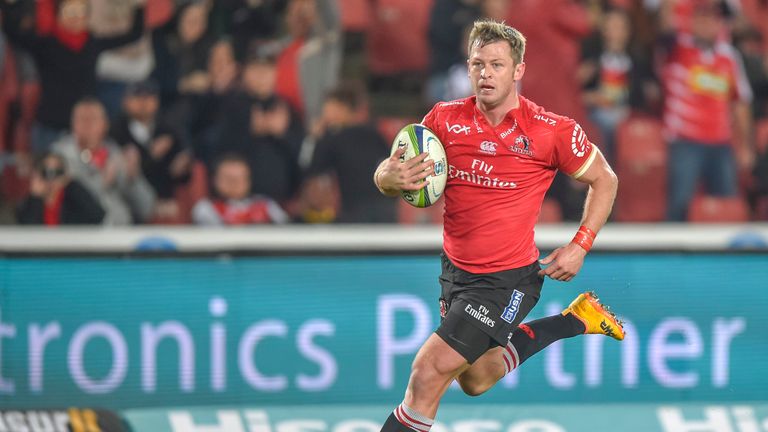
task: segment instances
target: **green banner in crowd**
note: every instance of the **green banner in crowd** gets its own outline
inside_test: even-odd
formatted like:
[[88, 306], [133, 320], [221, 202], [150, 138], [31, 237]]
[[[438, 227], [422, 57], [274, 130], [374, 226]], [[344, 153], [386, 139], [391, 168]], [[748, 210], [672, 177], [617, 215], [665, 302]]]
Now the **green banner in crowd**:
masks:
[[[338, 257], [109, 259], [0, 259], [0, 408], [41, 408], [69, 406], [97, 406], [121, 409], [130, 407], [229, 404], [239, 405], [350, 404], [393, 404], [401, 399], [414, 353], [438, 323], [438, 256], [403, 256], [399, 257]], [[743, 401], [765, 400], [768, 386], [768, 295], [768, 255], [686, 254], [592, 254], [580, 275], [571, 283], [546, 282], [542, 298], [531, 318], [560, 312], [580, 291], [593, 289], [627, 321], [627, 339], [620, 343], [601, 336], [579, 337], [557, 343], [525, 364], [482, 398], [485, 403]], [[467, 397], [452, 387], [445, 402], [467, 402]]]
[[[467, 405], [446, 404], [441, 407], [436, 421], [430, 432], [585, 432], [608, 431], [635, 432], [757, 432], [768, 429], [768, 404], [685, 404], [659, 405], [651, 404], [567, 405], [491, 405], [476, 403]], [[327, 407], [314, 406], [233, 408], [149, 409], [128, 410], [124, 414], [135, 432], [379, 432], [381, 425], [393, 407], [386, 406], [346, 406]]]

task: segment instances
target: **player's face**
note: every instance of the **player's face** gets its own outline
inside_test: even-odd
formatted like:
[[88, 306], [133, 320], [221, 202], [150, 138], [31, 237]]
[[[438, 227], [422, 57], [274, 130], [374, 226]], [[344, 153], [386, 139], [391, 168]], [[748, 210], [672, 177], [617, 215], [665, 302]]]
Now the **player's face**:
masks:
[[499, 41], [480, 46], [474, 45], [471, 50], [468, 61], [469, 75], [474, 93], [477, 97], [478, 102], [487, 107], [492, 108], [503, 104], [513, 97], [517, 96], [515, 82], [522, 78], [525, 67], [524, 63], [516, 64], [511, 54], [511, 49], [507, 41]]

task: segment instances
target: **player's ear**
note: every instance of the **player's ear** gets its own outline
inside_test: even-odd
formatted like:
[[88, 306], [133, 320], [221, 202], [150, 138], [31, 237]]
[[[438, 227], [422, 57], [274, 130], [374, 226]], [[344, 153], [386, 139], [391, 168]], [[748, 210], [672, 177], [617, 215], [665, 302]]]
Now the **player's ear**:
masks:
[[523, 61], [515, 66], [514, 75], [514, 80], [517, 81], [521, 80], [525, 72], [526, 65]]

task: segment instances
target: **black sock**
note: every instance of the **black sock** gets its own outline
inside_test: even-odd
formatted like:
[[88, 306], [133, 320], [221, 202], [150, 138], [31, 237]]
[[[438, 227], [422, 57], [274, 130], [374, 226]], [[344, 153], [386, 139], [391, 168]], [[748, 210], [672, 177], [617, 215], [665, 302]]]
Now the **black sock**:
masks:
[[518, 361], [517, 366], [552, 343], [558, 340], [583, 334], [586, 330], [585, 325], [578, 319], [569, 313], [565, 315], [558, 314], [522, 324], [512, 333], [509, 342], [514, 348], [518, 356]]
[[407, 427], [398, 421], [394, 413], [391, 413], [382, 427], [380, 432], [414, 432], [413, 430]]

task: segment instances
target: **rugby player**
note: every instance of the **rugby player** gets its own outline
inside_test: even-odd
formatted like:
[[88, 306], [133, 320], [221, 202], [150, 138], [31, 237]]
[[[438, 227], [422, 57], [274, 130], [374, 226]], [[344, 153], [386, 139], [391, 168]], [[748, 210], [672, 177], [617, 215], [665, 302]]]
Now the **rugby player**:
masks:
[[[588, 140], [584, 131], [573, 119], [549, 112], [518, 94], [517, 85], [525, 73], [524, 55], [526, 39], [519, 31], [505, 24], [489, 20], [476, 21], [469, 37], [469, 75], [474, 93], [473, 97], [436, 104], [421, 122], [435, 133], [446, 149], [449, 171], [445, 192], [444, 235], [440, 298], [441, 324], [420, 349], [415, 358], [404, 400], [389, 416], [381, 431], [429, 432], [441, 398], [454, 378], [468, 395], [482, 394], [508, 373], [556, 340], [583, 334], [603, 334], [622, 341], [625, 335], [621, 324], [592, 293], [582, 293], [560, 314], [520, 324], [538, 301], [545, 276], [558, 281], [571, 281], [579, 271], [597, 233], [607, 220], [615, 198], [618, 180], [598, 148]], [[581, 225], [573, 240], [539, 261], [539, 252], [534, 242], [534, 227], [546, 192], [558, 169], [589, 186]], [[419, 190], [434, 167], [426, 152], [401, 164], [401, 150], [379, 164], [372, 180], [383, 194], [396, 197], [403, 190]]]

